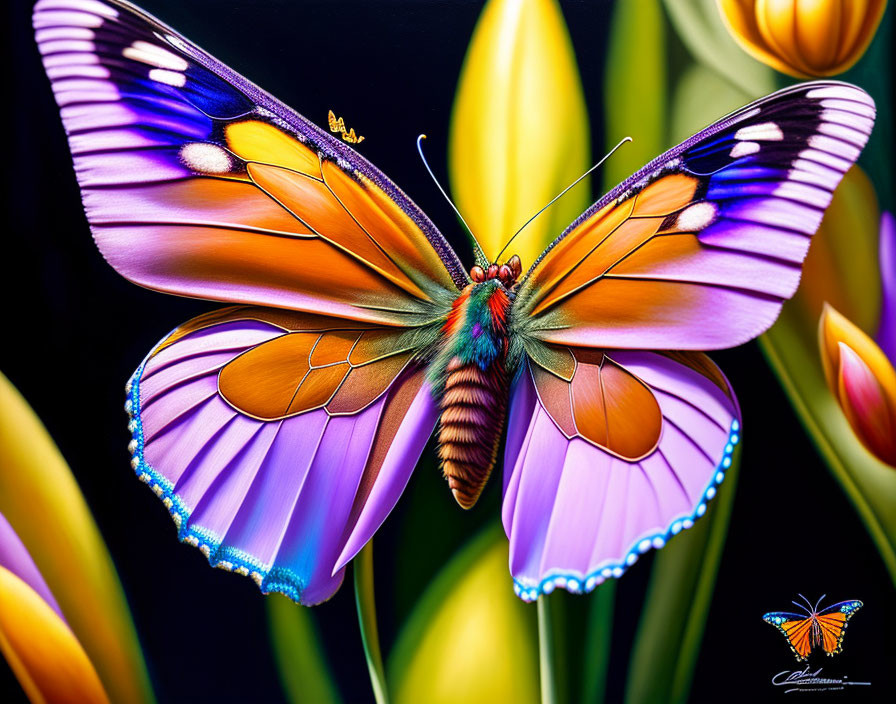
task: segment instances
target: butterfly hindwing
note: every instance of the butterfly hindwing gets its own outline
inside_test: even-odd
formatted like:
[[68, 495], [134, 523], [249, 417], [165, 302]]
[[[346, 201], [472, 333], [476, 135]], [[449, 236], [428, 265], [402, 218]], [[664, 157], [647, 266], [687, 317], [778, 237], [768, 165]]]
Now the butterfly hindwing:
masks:
[[774, 321], [784, 300], [794, 294], [809, 243], [842, 176], [853, 165], [871, 132], [875, 114], [873, 100], [860, 88], [836, 82], [813, 82], [787, 88], [734, 112], [658, 158], [601, 199], [562, 234], [534, 264], [522, 285], [515, 310], [517, 326], [532, 338], [560, 344], [648, 349], [717, 349], [736, 346], [760, 334]]
[[807, 615], [802, 615], [786, 612], [772, 612], [764, 615], [763, 620], [777, 628], [784, 636], [798, 660], [806, 660], [812, 648], [812, 630], [813, 618]]
[[740, 434], [740, 411], [726, 378], [706, 356], [698, 353], [667, 353], [551, 347], [523, 369], [513, 392], [505, 453], [503, 523], [510, 542], [510, 565], [517, 592], [528, 601], [559, 586], [574, 592], [589, 591], [608, 578], [618, 577], [646, 551], [658, 547], [702, 516], [724, 478]]
[[171, 29], [126, 2], [115, 0], [40, 0], [33, 13], [36, 37], [67, 131], [86, 211], [95, 239], [105, 258], [125, 277], [152, 289], [207, 299], [289, 308], [390, 325], [421, 325], [440, 317], [468, 278], [445, 239], [409, 199], [365, 159], [210, 56]]
[[255, 307], [233, 307], [203, 315], [178, 328], [160, 342], [135, 373], [128, 388], [135, 471], [162, 498], [178, 526], [180, 539], [201, 549], [212, 565], [251, 576], [264, 592], [279, 591], [306, 605], [328, 599], [341, 583], [345, 565], [367, 541], [396, 503], [436, 422], [436, 408], [422, 368], [413, 363], [402, 331], [321, 316]]

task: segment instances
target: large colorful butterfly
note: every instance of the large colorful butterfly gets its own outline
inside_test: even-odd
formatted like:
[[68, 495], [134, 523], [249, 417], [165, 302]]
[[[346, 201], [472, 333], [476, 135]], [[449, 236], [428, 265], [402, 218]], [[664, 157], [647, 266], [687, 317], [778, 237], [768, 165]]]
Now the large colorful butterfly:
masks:
[[813, 647], [821, 647], [829, 657], [841, 652], [843, 639], [848, 621], [863, 605], [862, 601], [852, 600], [838, 603], [820, 610], [818, 608], [824, 598], [824, 594], [814, 606], [800, 593], [805, 605], [792, 601], [793, 604], [804, 611], [805, 615], [786, 612], [771, 612], [764, 615], [763, 620], [777, 628], [786, 638], [798, 661], [806, 661]]
[[127, 387], [134, 469], [162, 499], [178, 526], [180, 539], [199, 547], [213, 565], [251, 576], [264, 592], [279, 591], [306, 605], [326, 600], [339, 588], [345, 567], [391, 512], [434, 428], [443, 471], [460, 505], [472, 506], [492, 469], [506, 425], [503, 523], [510, 541], [510, 566], [517, 593], [528, 601], [558, 586], [580, 593], [624, 572], [645, 550], [657, 548], [704, 513], [724, 476], [740, 433], [740, 411], [728, 381], [701, 350], [738, 346], [766, 330], [797, 286], [803, 258], [836, 186], [867, 141], [875, 114], [872, 100], [859, 88], [831, 81], [786, 88], [733, 113], [647, 165], [592, 206], [531, 263], [477, 249], [477, 265], [468, 272], [438, 230], [410, 199], [363, 157], [145, 13], [118, 0], [40, 0], [33, 13], [38, 45], [62, 114], [94, 239], [106, 260], [128, 280], [159, 291], [237, 304], [193, 319], [164, 337], [135, 372]]

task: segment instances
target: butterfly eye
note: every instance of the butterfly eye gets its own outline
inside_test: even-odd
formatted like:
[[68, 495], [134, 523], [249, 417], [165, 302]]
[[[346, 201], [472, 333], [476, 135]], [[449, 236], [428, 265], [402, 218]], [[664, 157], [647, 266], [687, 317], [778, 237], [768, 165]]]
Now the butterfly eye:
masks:
[[485, 279], [485, 272], [482, 267], [477, 265], [471, 268], [470, 272], [470, 276], [472, 280], [476, 283], [482, 283]]
[[502, 284], [509, 287], [513, 282], [515, 278], [511, 269], [507, 264], [503, 264], [505, 265], [501, 265], [498, 271], [498, 277]]
[[497, 264], [491, 264], [488, 268], [486, 274], [486, 279], [493, 279], [497, 277], [499, 268]]
[[522, 266], [520, 258], [518, 255], [514, 255], [505, 263], [512, 271], [514, 281], [519, 278], [519, 277], [522, 272]]

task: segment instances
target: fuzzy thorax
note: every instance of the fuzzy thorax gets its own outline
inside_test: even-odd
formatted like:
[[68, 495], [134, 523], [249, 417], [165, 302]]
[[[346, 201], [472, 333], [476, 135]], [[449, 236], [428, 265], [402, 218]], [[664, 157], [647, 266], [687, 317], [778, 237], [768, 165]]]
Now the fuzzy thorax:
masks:
[[457, 501], [464, 508], [471, 508], [478, 498], [494, 466], [505, 419], [508, 393], [507, 356], [509, 344], [507, 323], [511, 300], [507, 290], [498, 279], [470, 284], [457, 299], [443, 329], [443, 346], [432, 366], [434, 387], [440, 391], [441, 413], [438, 432], [439, 454], [442, 470]]

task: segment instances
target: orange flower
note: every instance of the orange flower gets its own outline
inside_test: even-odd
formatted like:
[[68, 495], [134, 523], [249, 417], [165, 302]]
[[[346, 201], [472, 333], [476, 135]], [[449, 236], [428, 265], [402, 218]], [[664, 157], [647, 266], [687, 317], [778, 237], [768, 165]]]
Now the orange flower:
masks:
[[720, 12], [729, 31], [743, 49], [755, 58], [781, 72], [800, 78], [837, 75], [852, 67], [864, 53], [871, 41], [884, 13], [887, 0], [718, 0]]
[[819, 324], [819, 341], [824, 370], [828, 385], [841, 407], [845, 416], [859, 439], [871, 453], [887, 464], [896, 467], [896, 370], [882, 350], [868, 335], [829, 305], [825, 305]]

